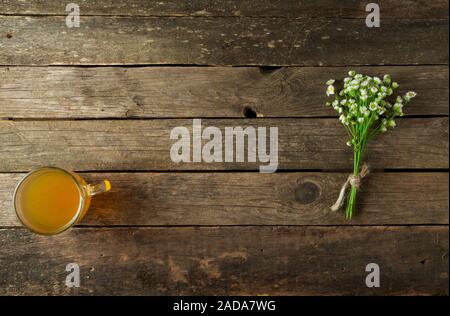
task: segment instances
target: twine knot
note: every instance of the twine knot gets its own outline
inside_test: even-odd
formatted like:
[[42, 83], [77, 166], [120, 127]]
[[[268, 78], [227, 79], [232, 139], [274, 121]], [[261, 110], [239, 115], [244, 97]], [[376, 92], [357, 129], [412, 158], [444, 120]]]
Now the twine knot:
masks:
[[361, 181], [362, 177], [360, 175], [356, 176], [352, 174], [353, 175], [349, 175], [349, 182], [351, 186], [357, 188], [355, 189], [359, 189], [360, 185], [361, 185]]
[[361, 185], [362, 180], [369, 172], [369, 168], [367, 164], [363, 164], [363, 165], [359, 174], [358, 175], [350, 174], [347, 179], [346, 181], [341, 188], [338, 198], [335, 203], [335, 204], [330, 207], [331, 211], [336, 211], [340, 209], [342, 207], [345, 195], [345, 193], [349, 185], [357, 189], [359, 189]]

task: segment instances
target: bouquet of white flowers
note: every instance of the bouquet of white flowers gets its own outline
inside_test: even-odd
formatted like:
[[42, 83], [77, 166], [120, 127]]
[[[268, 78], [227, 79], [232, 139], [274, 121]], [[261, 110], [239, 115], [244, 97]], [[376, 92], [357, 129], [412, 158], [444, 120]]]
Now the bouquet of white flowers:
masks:
[[341, 207], [343, 203], [346, 189], [349, 184], [351, 189], [348, 199], [346, 209], [346, 218], [351, 219], [354, 212], [357, 192], [362, 178], [368, 173], [368, 167], [364, 164], [361, 168], [361, 159], [366, 143], [378, 134], [386, 132], [388, 128], [397, 126], [394, 119], [397, 116], [403, 116], [403, 106], [416, 96], [416, 93], [411, 91], [402, 96], [393, 97], [394, 90], [398, 88], [398, 83], [393, 82], [390, 75], [385, 75], [382, 79], [359, 74], [354, 71], [349, 71], [349, 76], [344, 79], [342, 90], [336, 93], [335, 80], [331, 79], [326, 83], [328, 87], [326, 91], [327, 96], [335, 95], [335, 101], [325, 103], [340, 114], [339, 119], [347, 131], [350, 139], [346, 144], [353, 148], [354, 154], [353, 174], [349, 176], [342, 188], [338, 200], [331, 208], [334, 212]]

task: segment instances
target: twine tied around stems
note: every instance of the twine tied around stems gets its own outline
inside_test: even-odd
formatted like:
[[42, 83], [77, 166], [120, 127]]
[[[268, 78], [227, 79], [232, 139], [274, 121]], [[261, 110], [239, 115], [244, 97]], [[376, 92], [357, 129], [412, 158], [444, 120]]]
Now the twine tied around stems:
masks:
[[335, 204], [330, 207], [331, 211], [336, 211], [340, 209], [342, 206], [344, 201], [345, 193], [349, 185], [358, 189], [360, 188], [362, 179], [369, 174], [369, 166], [365, 163], [364, 163], [359, 174], [359, 175], [350, 174], [347, 179], [346, 181], [341, 188], [338, 198], [335, 203]]

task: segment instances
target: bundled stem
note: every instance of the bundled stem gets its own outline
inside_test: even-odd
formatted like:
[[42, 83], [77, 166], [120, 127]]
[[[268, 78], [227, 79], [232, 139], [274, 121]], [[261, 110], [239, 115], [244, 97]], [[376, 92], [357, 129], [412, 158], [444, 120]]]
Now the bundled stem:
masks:
[[[352, 218], [354, 209], [355, 209], [357, 192], [358, 188], [352, 184], [350, 193], [348, 197], [347, 205], [345, 215], [347, 220]], [[358, 178], [360, 171], [361, 161], [361, 157], [362, 151], [360, 150], [355, 150], [354, 153], [354, 166], [353, 175]]]

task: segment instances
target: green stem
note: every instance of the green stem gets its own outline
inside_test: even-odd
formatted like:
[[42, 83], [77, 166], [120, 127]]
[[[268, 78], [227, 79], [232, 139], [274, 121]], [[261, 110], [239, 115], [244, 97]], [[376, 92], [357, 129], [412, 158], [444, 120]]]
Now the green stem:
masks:
[[[357, 190], [355, 187], [351, 186], [351, 190], [348, 199], [346, 210], [346, 219], [351, 219], [353, 215], [356, 203]], [[362, 148], [359, 148], [354, 150], [354, 163], [353, 174], [358, 177], [360, 170], [361, 158]]]

